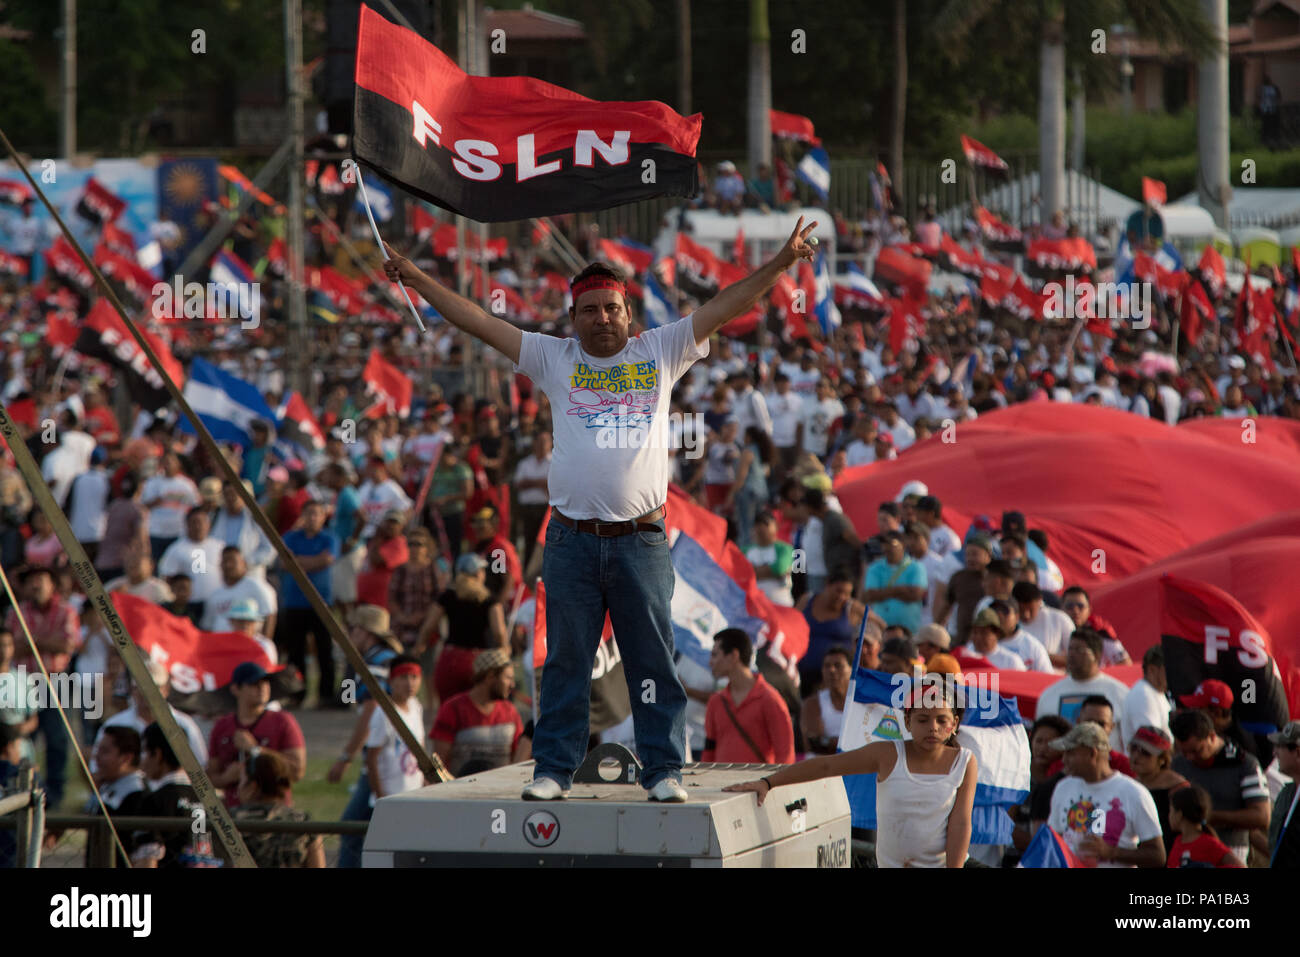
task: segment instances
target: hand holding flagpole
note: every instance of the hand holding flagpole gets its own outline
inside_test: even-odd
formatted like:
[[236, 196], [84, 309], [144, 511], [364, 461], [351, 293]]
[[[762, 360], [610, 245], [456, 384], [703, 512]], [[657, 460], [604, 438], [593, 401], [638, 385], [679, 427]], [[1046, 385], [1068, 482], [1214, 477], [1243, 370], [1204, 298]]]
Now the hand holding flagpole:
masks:
[[[345, 173], [349, 170], [355, 175], [369, 222], [377, 245], [381, 252], [385, 252], [385, 246], [377, 227], [360, 172], [359, 165], [353, 160], [344, 160], [344, 167]], [[424, 333], [426, 329], [400, 276], [395, 279], [407, 302], [420, 330]]]

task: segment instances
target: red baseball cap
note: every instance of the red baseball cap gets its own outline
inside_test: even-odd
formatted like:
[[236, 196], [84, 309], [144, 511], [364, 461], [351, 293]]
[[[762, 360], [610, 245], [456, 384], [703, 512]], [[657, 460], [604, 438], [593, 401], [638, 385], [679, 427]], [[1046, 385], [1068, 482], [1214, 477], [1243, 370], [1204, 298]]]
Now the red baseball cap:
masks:
[[876, 437], [875, 441], [891, 446], [895, 443], [892, 434], [886, 431], [879, 431]]
[[1209, 707], [1230, 708], [1234, 701], [1234, 696], [1230, 686], [1219, 680], [1207, 680], [1198, 685], [1193, 694], [1179, 696], [1180, 704], [1190, 708], [1204, 708]]

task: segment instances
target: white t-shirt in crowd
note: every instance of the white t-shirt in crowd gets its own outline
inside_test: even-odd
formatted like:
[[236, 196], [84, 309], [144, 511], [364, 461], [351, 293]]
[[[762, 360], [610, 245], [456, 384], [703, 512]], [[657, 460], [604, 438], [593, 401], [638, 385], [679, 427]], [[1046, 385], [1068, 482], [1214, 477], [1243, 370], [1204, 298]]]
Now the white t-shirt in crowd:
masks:
[[1000, 641], [1001, 646], [1009, 649], [1019, 655], [1025, 663], [1027, 670], [1055, 673], [1055, 668], [1051, 663], [1047, 652], [1039, 641], [1019, 626], [1014, 634], [1010, 637]]
[[81, 543], [98, 542], [102, 540], [106, 528], [107, 506], [110, 489], [110, 475], [102, 468], [93, 468], [75, 479], [70, 489], [70, 505], [69, 522], [74, 535]]
[[604, 359], [586, 354], [577, 339], [563, 339], [524, 331], [516, 370], [529, 376], [550, 399], [555, 442], [549, 478], [550, 504], [566, 516], [578, 520], [624, 521], [649, 513], [665, 503], [670, 470], [667, 415], [673, 386], [695, 361], [708, 355], [709, 342], [696, 343], [692, 315], [633, 337], [616, 355]]
[[1075, 629], [1073, 622], [1065, 612], [1042, 604], [1033, 622], [1021, 622], [1021, 627], [1039, 641], [1050, 655], [1062, 655], [1066, 653], [1070, 637]]
[[448, 438], [446, 431], [441, 429], [431, 433], [421, 432], [410, 437], [405, 444], [404, 451], [408, 454], [413, 455], [423, 463], [430, 464]]
[[962, 649], [969, 655], [982, 657], [988, 660], [994, 667], [1004, 670], [1024, 671], [1029, 670], [1026, 666], [1025, 661], [1016, 653], [1000, 644], [990, 652], [983, 652], [977, 649], [973, 643], [967, 643]]
[[783, 395], [779, 393], [771, 393], [766, 400], [772, 423], [772, 440], [775, 447], [788, 448], [795, 446], [797, 431], [804, 400], [791, 389]]
[[[530, 454], [521, 459], [516, 467], [515, 476], [516, 483], [523, 481], [533, 481], [548, 478], [552, 459], [550, 455], [540, 460], [534, 455]], [[533, 487], [518, 490], [518, 504], [523, 505], [548, 505], [548, 495], [545, 489]]]
[[156, 574], [165, 581], [175, 574], [187, 574], [192, 580], [192, 602], [205, 602], [223, 582], [220, 569], [221, 555], [225, 543], [209, 535], [201, 542], [196, 542], [184, 537], [177, 539], [165, 550], [157, 565]]
[[1163, 406], [1166, 424], [1173, 425], [1177, 424], [1180, 415], [1182, 399], [1177, 390], [1169, 385], [1157, 385], [1157, 390]]
[[882, 422], [880, 428], [893, 438], [895, 448], [900, 451], [915, 443], [915, 431], [901, 415], [892, 426], [886, 425]]
[[1144, 726], [1153, 726], [1159, 728], [1168, 734], [1171, 705], [1170, 700], [1143, 677], [1137, 681], [1129, 691], [1123, 703], [1123, 718], [1120, 723], [1122, 739], [1126, 747], [1133, 739], [1138, 729]]
[[366, 520], [363, 537], [368, 538], [374, 535], [385, 513], [394, 509], [406, 511], [411, 508], [413, 503], [398, 483], [389, 477], [378, 484], [368, 480], [358, 489], [359, 507]]
[[874, 463], [877, 459], [874, 443], [864, 441], [860, 439], [855, 439], [846, 447], [846, 466], [851, 467]]
[[141, 493], [141, 502], [147, 503], [155, 499], [177, 498], [177, 502], [164, 502], [150, 508], [149, 531], [151, 538], [176, 538], [184, 534], [186, 513], [201, 502], [195, 482], [180, 473], [171, 478], [159, 473], [147, 480]]
[[815, 368], [805, 370], [798, 366], [784, 367], [791, 383], [791, 391], [797, 394], [806, 402], [814, 401], [816, 385], [822, 376], [819, 370]]
[[234, 584], [228, 586], [223, 583], [206, 599], [203, 618], [200, 626], [203, 631], [214, 632], [226, 632], [232, 630], [228, 613], [235, 602], [245, 599], [253, 600], [264, 620], [268, 616], [277, 612], [278, 606], [276, 594], [266, 583], [257, 579], [249, 573]]
[[[1048, 824], [1063, 837], [1072, 850], [1077, 851], [1084, 837], [1094, 832], [1113, 847], [1131, 849], [1162, 834], [1157, 810], [1150, 792], [1138, 782], [1118, 772], [1113, 772], [1107, 779], [1089, 784], [1079, 777], [1066, 776], [1058, 782], [1053, 792]], [[1136, 866], [1116, 862], [1099, 862], [1098, 867], [1129, 867]]]
[[804, 550], [805, 566], [806, 574], [810, 576], [826, 576], [828, 572], [825, 562], [823, 535], [823, 523], [821, 519], [815, 516], [810, 516], [805, 526], [800, 545]]
[[[773, 603], [786, 607], [793, 606], [791, 573], [787, 572], [783, 579], [767, 578], [756, 578], [756, 585]], [[754, 567], [769, 566], [776, 560], [776, 544], [765, 546], [752, 543], [745, 551], [746, 557]]]
[[936, 596], [945, 591], [948, 582], [952, 575], [964, 566], [953, 554], [942, 556], [933, 551], [928, 550], [921, 560], [926, 572], [928, 584], [927, 594], [922, 613], [922, 625], [933, 623], [933, 611]]
[[955, 555], [962, 548], [962, 541], [955, 531], [945, 524], [941, 524], [930, 530], [929, 550], [941, 556]]
[[1123, 718], [1123, 705], [1130, 689], [1115, 678], [1100, 672], [1089, 681], [1078, 681], [1068, 675], [1044, 689], [1038, 700], [1036, 715], [1058, 714], [1073, 723], [1077, 722], [1078, 714], [1084, 700], [1091, 695], [1103, 695], [1112, 705], [1114, 726], [1111, 733], [1111, 749], [1124, 753], [1126, 744], [1120, 738]]
[[915, 400], [911, 399], [906, 393], [902, 393], [895, 397], [894, 402], [901, 417], [909, 423], [914, 425], [919, 418], [934, 418], [936, 406], [934, 398], [927, 392], [921, 391]]
[[[379, 750], [377, 765], [379, 784], [385, 797], [422, 787], [425, 781], [417, 761], [405, 743], [392, 726], [383, 710], [376, 708], [370, 718], [365, 748]], [[403, 705], [394, 704], [412, 734], [420, 741], [424, 736], [423, 709], [418, 697], [413, 696]], [[374, 805], [376, 798], [372, 792], [370, 803]]]
[[830, 429], [835, 421], [843, 416], [845, 411], [843, 405], [838, 399], [830, 398], [824, 400], [808, 399], [802, 417], [803, 431], [803, 450], [823, 459], [826, 455]]

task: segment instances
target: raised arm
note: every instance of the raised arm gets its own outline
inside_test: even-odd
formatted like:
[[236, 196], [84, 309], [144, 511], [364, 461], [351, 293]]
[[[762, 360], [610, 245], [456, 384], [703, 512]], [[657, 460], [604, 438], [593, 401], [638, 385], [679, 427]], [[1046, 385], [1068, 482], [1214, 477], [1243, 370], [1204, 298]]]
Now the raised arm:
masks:
[[703, 343], [725, 323], [747, 311], [774, 286], [782, 272], [800, 259], [813, 259], [816, 248], [805, 241], [817, 224], [816, 220], [806, 227], [801, 216], [788, 241], [771, 260], [743, 279], [727, 287], [693, 313], [694, 332], [697, 343]]
[[405, 257], [398, 255], [385, 242], [384, 249], [389, 257], [383, 264], [389, 279], [395, 281], [399, 278], [416, 291], [445, 318], [456, 327], [496, 349], [512, 361], [518, 364], [523, 333], [508, 322], [487, 312], [474, 302], [452, 291], [426, 274]]

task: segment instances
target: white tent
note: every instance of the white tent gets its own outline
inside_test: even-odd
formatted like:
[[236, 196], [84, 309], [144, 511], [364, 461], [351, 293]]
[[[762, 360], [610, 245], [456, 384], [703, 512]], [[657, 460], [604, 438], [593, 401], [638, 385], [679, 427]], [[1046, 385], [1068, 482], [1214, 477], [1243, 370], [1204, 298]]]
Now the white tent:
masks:
[[[1256, 226], [1279, 230], [1300, 224], [1300, 188], [1280, 188], [1253, 186], [1234, 186], [1228, 208], [1230, 229], [1235, 230], [1247, 227]], [[1192, 192], [1177, 201], [1181, 204], [1200, 205], [1198, 193]]]

